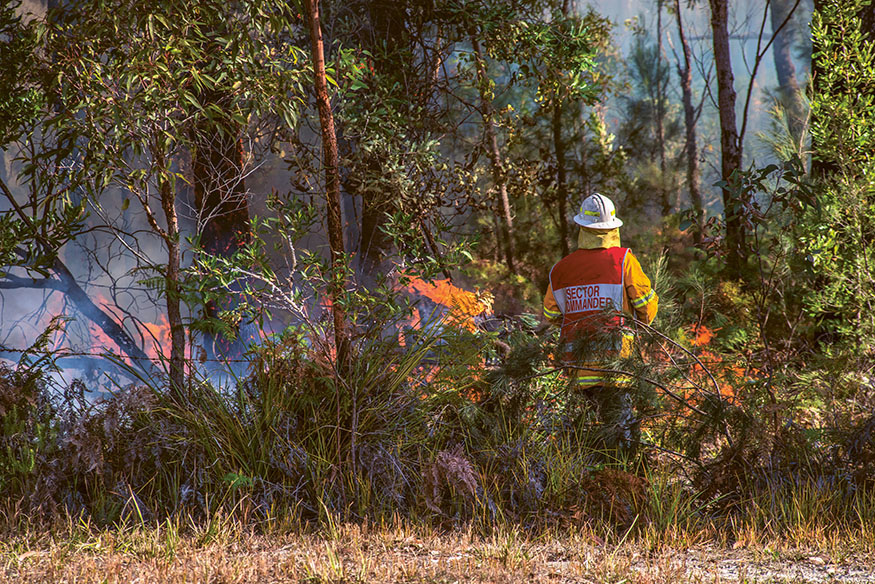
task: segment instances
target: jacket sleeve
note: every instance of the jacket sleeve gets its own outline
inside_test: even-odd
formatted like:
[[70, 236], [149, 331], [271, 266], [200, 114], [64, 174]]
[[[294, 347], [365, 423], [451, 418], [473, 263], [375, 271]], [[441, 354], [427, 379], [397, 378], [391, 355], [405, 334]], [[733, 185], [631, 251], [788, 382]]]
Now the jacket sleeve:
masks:
[[546, 320], [555, 324], [561, 319], [562, 313], [556, 301], [552, 288], [552, 284], [549, 284], [545, 296], [543, 303], [543, 314]]
[[648, 324], [652, 323], [657, 313], [658, 307], [658, 296], [652, 287], [649, 279], [644, 273], [637, 258], [630, 251], [627, 255], [624, 265], [624, 278], [626, 294], [637, 319]]

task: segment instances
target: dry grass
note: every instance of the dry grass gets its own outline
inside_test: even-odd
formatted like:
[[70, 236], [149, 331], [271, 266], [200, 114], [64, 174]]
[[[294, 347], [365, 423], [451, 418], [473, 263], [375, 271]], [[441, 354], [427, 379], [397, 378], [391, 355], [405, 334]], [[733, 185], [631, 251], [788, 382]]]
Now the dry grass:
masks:
[[268, 536], [251, 534], [234, 522], [217, 520], [204, 526], [169, 521], [155, 526], [98, 530], [72, 522], [61, 528], [5, 537], [0, 545], [0, 582], [104, 582], [108, 583], [275, 582], [412, 582], [601, 582], [654, 584], [659, 583], [749, 581], [843, 582], [875, 582], [875, 543], [862, 541], [849, 534], [820, 549], [801, 546], [799, 541], [758, 541], [755, 548], [719, 545], [704, 539], [688, 549], [681, 540], [654, 542], [651, 537], [625, 538], [606, 544], [589, 528], [566, 529], [533, 535], [517, 528], [503, 528], [486, 537], [470, 529], [439, 533], [431, 528], [400, 523], [394, 526], [336, 525], [315, 533], [298, 526], [276, 526]]

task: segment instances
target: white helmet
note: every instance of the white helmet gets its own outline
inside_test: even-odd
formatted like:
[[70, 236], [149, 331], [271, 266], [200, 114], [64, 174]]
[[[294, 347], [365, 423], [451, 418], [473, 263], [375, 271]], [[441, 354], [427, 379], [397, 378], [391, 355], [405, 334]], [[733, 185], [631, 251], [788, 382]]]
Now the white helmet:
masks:
[[575, 223], [583, 227], [600, 230], [611, 230], [622, 226], [623, 222], [617, 218], [614, 204], [610, 199], [603, 195], [597, 193], [585, 198], [581, 205], [579, 212], [573, 219]]

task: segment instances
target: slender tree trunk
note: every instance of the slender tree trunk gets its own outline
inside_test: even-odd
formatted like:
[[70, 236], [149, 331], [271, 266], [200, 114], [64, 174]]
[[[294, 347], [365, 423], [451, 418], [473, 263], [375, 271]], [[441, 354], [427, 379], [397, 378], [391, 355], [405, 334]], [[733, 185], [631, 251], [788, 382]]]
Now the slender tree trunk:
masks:
[[695, 242], [700, 244], [704, 221], [704, 211], [699, 182], [700, 176], [696, 129], [697, 119], [695, 108], [693, 104], [692, 79], [692, 58], [690, 46], [684, 29], [680, 4], [680, 0], [675, 0], [675, 13], [684, 62], [683, 67], [678, 63], [678, 72], [681, 82], [685, 124], [685, 152], [687, 164], [686, 179], [697, 227], [695, 234]]
[[553, 109], [552, 130], [557, 163], [557, 198], [559, 217], [560, 240], [563, 256], [568, 255], [570, 251], [569, 244], [569, 231], [567, 205], [568, 199], [566, 169], [566, 158], [565, 145], [561, 133], [562, 126], [561, 121], [563, 108], [561, 102], [556, 98]]
[[319, 13], [319, 0], [305, 0], [305, 7], [310, 26], [311, 53], [313, 62], [315, 91], [320, 120], [327, 201], [327, 220], [331, 261], [332, 266], [330, 275], [329, 294], [332, 305], [335, 339], [335, 348], [339, 373], [343, 375], [348, 371], [350, 363], [350, 342], [345, 313], [338, 301], [345, 285], [343, 228], [341, 214], [339, 159], [336, 132], [327, 86], [321, 25]]
[[662, 12], [663, 0], [657, 0], [657, 50], [656, 85], [656, 131], [659, 154], [660, 174], [660, 197], [663, 217], [671, 213], [672, 208], [666, 183], [666, 174], [667, 170], [664, 126], [665, 108], [665, 94], [666, 86], [663, 80], [662, 57], [663, 53], [662, 26]]
[[184, 389], [185, 328], [182, 320], [180, 294], [180, 238], [177, 213], [175, 205], [176, 195], [169, 178], [164, 154], [160, 146], [156, 146], [156, 161], [161, 173], [158, 179], [159, 196], [166, 225], [165, 241], [167, 246], [168, 260], [165, 276], [165, 292], [167, 316], [170, 329], [171, 343], [170, 368], [169, 372], [171, 387], [178, 391]]
[[472, 35], [471, 40], [476, 63], [477, 82], [483, 115], [486, 143], [492, 164], [493, 176], [493, 181], [499, 196], [501, 230], [505, 246], [505, 261], [511, 273], [516, 273], [514, 254], [514, 238], [513, 221], [506, 184], [505, 171], [501, 154], [498, 146], [497, 135], [493, 121], [494, 111], [485, 86], [487, 81], [484, 61], [479, 43], [476, 36]]
[[773, 55], [781, 94], [787, 112], [790, 132], [797, 145], [801, 137], [805, 116], [800, 87], [796, 75], [796, 69], [791, 54], [791, 33], [792, 29], [789, 22], [779, 30], [783, 23], [791, 18], [796, 5], [796, 0], [771, 0], [770, 9], [771, 22], [773, 31], [779, 31], [775, 36], [773, 47]]
[[[735, 112], [736, 96], [734, 85], [728, 29], [728, 0], [710, 0], [714, 58], [717, 73], [719, 118], [721, 130], [721, 174], [723, 181], [729, 183], [731, 175], [741, 167], [742, 155], [742, 147], [739, 141]], [[722, 188], [726, 229], [725, 244], [727, 256], [727, 268], [730, 274], [737, 277], [741, 275], [744, 259], [745, 235], [743, 227], [743, 202], [735, 198], [729, 188]]]

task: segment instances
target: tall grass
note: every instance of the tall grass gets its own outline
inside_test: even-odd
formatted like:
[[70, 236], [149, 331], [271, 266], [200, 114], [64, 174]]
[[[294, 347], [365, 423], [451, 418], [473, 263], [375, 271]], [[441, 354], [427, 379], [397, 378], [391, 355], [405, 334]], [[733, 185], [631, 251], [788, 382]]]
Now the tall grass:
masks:
[[[355, 361], [343, 377], [336, 373], [330, 357], [293, 335], [268, 342], [253, 355], [250, 373], [236, 384], [223, 387], [192, 376], [185, 391], [172, 391], [153, 379], [122, 389], [105, 402], [46, 409], [38, 370], [30, 377], [9, 370], [3, 374], [2, 399], [14, 416], [4, 418], [2, 529], [13, 533], [24, 528], [21, 517], [68, 515], [94, 526], [114, 525], [123, 532], [147, 524], [169, 554], [181, 533], [196, 533], [198, 541], [212, 542], [240, 525], [270, 534], [314, 523], [330, 533], [345, 521], [386, 524], [402, 519], [432, 526], [468, 526], [484, 534], [512, 533], [516, 530], [596, 530], [608, 543], [636, 539], [654, 546], [716, 538], [726, 542], [760, 541], [781, 535], [827, 541], [830, 533], [873, 535], [875, 493], [864, 479], [848, 479], [849, 457], [832, 464], [818, 452], [823, 448], [789, 426], [777, 437], [757, 421], [755, 409], [738, 407], [726, 419], [735, 440], [705, 444], [695, 455], [672, 451], [707, 421], [682, 409], [648, 422], [647, 433], [660, 449], [643, 448], [639, 456], [625, 459], [599, 446], [598, 422], [583, 399], [568, 390], [562, 377], [549, 369], [550, 344], [525, 326], [503, 339], [512, 349], [502, 360], [486, 361], [497, 345], [495, 336], [433, 328], [407, 335], [403, 344], [394, 336], [359, 343]], [[798, 460], [814, 461], [803, 469]]]

